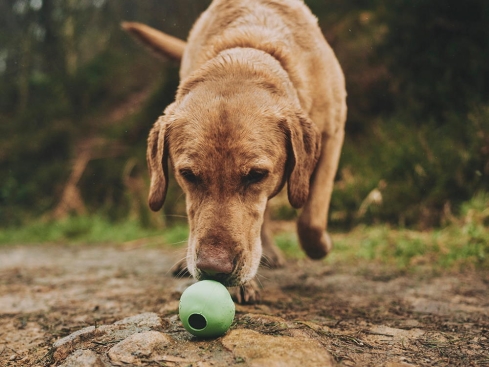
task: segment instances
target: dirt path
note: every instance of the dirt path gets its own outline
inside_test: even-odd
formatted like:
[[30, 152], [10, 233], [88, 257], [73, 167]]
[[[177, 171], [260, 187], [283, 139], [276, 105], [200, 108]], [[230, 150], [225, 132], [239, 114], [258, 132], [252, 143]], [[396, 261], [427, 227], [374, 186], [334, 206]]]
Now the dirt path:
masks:
[[[170, 366], [390, 366], [489, 366], [489, 273], [424, 275], [410, 276], [364, 269], [336, 268], [312, 261], [290, 261], [286, 269], [260, 271], [263, 302], [255, 306], [238, 306], [235, 324], [225, 337], [209, 341], [196, 340], [183, 330], [176, 316], [180, 293], [192, 282], [187, 279], [173, 279], [168, 272], [181, 254], [166, 249], [132, 248], [121, 246], [21, 246], [0, 248], [0, 366], [113, 366], [117, 365]], [[124, 346], [121, 341], [131, 336], [156, 336], [165, 342], [164, 353], [134, 351], [114, 357]], [[77, 350], [84, 350], [94, 363], [77, 364], [67, 356]], [[141, 314], [153, 321], [126, 321], [114, 323], [128, 317]], [[132, 332], [119, 326], [133, 324]], [[77, 331], [79, 335], [61, 339]]]

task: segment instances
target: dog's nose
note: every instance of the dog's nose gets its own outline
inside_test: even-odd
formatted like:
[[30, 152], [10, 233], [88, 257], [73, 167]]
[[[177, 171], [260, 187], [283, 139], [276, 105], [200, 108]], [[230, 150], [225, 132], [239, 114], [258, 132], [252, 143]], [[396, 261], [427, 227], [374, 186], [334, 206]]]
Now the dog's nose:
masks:
[[234, 256], [229, 250], [220, 246], [204, 245], [199, 248], [197, 257], [196, 266], [202, 274], [204, 278], [218, 280], [226, 279], [234, 271]]
[[233, 271], [234, 265], [232, 260], [220, 257], [216, 258], [214, 257], [200, 256], [197, 260], [196, 266], [203, 274], [205, 276], [209, 278], [219, 278], [231, 274]]

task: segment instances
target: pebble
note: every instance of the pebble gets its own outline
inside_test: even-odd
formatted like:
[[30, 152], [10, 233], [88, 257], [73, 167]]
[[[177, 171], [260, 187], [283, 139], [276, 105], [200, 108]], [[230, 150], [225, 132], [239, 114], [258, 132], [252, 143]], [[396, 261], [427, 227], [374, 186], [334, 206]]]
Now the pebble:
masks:
[[138, 315], [128, 317], [116, 322], [114, 325], [133, 325], [140, 328], [146, 327], [151, 328], [162, 327], [162, 321], [160, 317], [155, 313], [150, 312], [146, 312]]
[[153, 361], [163, 360], [165, 355], [165, 346], [171, 343], [171, 339], [168, 335], [155, 331], [148, 331], [146, 332], [134, 334], [120, 342], [113, 347], [108, 351], [108, 355], [112, 363], [116, 365], [136, 364], [140, 362], [141, 359]]
[[249, 365], [255, 367], [270, 367], [274, 366], [287, 367], [304, 367], [307, 360], [307, 367], [329, 367], [335, 365], [333, 359], [326, 349], [317, 342], [309, 338], [299, 338], [284, 336], [277, 337], [263, 334], [247, 329], [237, 329], [231, 331], [228, 335], [223, 338], [222, 343], [227, 349], [233, 352], [235, 358], [249, 362]]
[[95, 352], [88, 350], [77, 350], [67, 358], [64, 363], [58, 367], [106, 367], [106, 363], [105, 365], [100, 358]]

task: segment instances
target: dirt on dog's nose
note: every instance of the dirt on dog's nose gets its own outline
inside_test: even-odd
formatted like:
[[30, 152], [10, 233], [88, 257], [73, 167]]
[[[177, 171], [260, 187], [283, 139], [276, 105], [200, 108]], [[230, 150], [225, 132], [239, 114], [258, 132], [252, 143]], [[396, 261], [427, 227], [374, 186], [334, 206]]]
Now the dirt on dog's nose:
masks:
[[215, 246], [202, 246], [198, 253], [196, 266], [201, 272], [204, 277], [210, 279], [225, 277], [231, 274], [234, 269], [234, 256], [225, 250]]

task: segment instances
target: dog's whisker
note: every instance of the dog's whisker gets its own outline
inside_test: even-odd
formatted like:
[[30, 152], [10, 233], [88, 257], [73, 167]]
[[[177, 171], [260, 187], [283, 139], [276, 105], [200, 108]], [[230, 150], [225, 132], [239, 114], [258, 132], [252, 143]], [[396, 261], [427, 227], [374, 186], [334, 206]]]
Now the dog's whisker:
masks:
[[185, 261], [186, 257], [182, 257], [181, 259], [176, 261], [169, 269], [165, 274], [165, 276], [169, 275], [169, 273], [173, 273], [174, 277], [179, 278], [183, 278], [183, 274], [187, 271], [186, 268], [180, 268], [177, 273], [174, 273], [174, 271], [178, 269], [180, 265], [181, 264]]
[[181, 218], [189, 219], [188, 218], [188, 216], [187, 215], [173, 214], [165, 214], [165, 217]]
[[186, 258], [185, 256], [175, 262], [171, 267], [171, 269], [175, 268], [175, 267], [179, 266], [179, 264], [183, 262]]
[[178, 273], [173, 276], [178, 279], [182, 279], [186, 277], [185, 275], [187, 272], [187, 270], [185, 269], [181, 269]]
[[261, 288], [262, 286], [263, 288], [263, 283], [262, 283], [258, 274], [255, 276], [255, 279]]
[[174, 248], [170, 248], [169, 251], [172, 255], [176, 255], [180, 256], [182, 253], [183, 248], [179, 247], [172, 247]]
[[178, 245], [184, 243], [185, 243], [189, 240], [185, 239], [187, 240], [183, 240], [171, 243], [165, 244], [171, 246]]
[[177, 197], [177, 201], [179, 201], [183, 196], [184, 198], [184, 195], [186, 194], [182, 193]]
[[267, 280], [270, 280], [271, 278], [259, 273], [256, 274], [257, 279], [260, 278]]
[[272, 279], [269, 277], [267, 277], [261, 274], [257, 274], [256, 278], [255, 278], [258, 283], [259, 283], [261, 287], [264, 287], [264, 285], [262, 281], [262, 279], [266, 281], [270, 281]]
[[260, 265], [264, 268], [268, 269], [272, 269], [271, 262], [272, 262], [270, 258], [266, 255], [264, 254], [263, 253], [262, 258], [260, 262]]
[[178, 279], [183, 279], [185, 276], [186, 271], [185, 269], [181, 269], [177, 275], [175, 277]]

